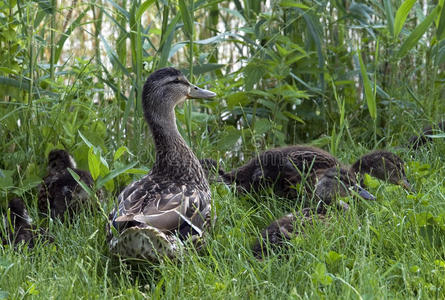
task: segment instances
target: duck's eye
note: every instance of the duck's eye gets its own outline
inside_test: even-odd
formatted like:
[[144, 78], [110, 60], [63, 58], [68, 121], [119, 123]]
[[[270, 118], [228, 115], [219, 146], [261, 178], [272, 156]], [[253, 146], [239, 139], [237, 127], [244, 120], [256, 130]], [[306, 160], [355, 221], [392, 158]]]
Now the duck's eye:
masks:
[[171, 83], [178, 84], [185, 84], [185, 82], [179, 79], [174, 79], [176, 80], [171, 81]]

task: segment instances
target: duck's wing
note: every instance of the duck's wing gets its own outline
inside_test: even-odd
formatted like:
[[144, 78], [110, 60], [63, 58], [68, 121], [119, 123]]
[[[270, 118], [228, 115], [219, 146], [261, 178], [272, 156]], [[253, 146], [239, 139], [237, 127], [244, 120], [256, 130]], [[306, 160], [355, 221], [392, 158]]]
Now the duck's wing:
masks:
[[202, 229], [201, 226], [210, 212], [210, 201], [205, 200], [211, 198], [199, 189], [194, 189], [187, 186], [169, 182], [160, 182], [152, 180], [148, 174], [140, 180], [135, 182], [126, 188], [118, 197], [119, 205], [118, 211], [113, 218], [114, 222], [135, 222], [151, 226], [159, 229], [163, 231], [168, 231], [177, 229], [185, 222], [199, 233]]

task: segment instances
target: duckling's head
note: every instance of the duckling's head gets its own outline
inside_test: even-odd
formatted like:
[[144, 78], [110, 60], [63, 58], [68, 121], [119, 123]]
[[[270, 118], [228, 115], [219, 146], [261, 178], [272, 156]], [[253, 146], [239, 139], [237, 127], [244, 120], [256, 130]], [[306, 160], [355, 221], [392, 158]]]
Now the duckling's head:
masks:
[[217, 95], [210, 91], [198, 87], [190, 83], [184, 75], [178, 70], [171, 67], [167, 67], [158, 70], [152, 73], [147, 79], [143, 87], [142, 100], [142, 105], [148, 122], [155, 118], [167, 118], [173, 113], [174, 107], [189, 98], [211, 98]]
[[332, 167], [323, 171], [323, 173], [318, 176], [319, 179], [315, 186], [315, 195], [326, 204], [329, 204], [335, 200], [336, 196], [344, 197], [350, 195], [351, 191], [355, 191], [358, 195], [367, 200], [374, 200], [375, 197], [356, 183], [354, 175], [348, 169], [336, 167]]
[[22, 199], [18, 198], [14, 198], [9, 201], [8, 207], [10, 211], [11, 218], [11, 222], [14, 226], [19, 225], [23, 223], [28, 223], [30, 220], [30, 218], [27, 211], [24, 203]]
[[378, 150], [365, 155], [360, 158], [351, 168], [352, 172], [363, 174], [367, 173], [372, 176], [382, 180], [388, 181], [390, 183], [402, 186], [404, 188], [409, 191], [412, 191], [412, 188], [410, 184], [407, 179], [404, 168], [404, 161], [398, 156], [388, 151]]
[[57, 173], [69, 168], [73, 169], [76, 168], [76, 164], [74, 160], [69, 154], [66, 150], [57, 149], [51, 151], [48, 156], [48, 172], [51, 174]]

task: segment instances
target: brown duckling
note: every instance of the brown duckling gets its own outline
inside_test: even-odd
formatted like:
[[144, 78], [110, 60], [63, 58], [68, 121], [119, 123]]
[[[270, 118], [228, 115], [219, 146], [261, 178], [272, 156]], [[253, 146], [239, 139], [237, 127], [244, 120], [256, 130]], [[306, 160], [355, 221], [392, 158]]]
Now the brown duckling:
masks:
[[1, 240], [4, 245], [5, 245], [10, 243], [16, 245], [22, 242], [28, 244], [29, 249], [34, 246], [35, 235], [33, 226], [31, 225], [31, 221], [24, 203], [22, 199], [18, 198], [12, 198], [8, 204], [8, 208], [10, 216], [10, 224], [6, 213], [5, 217], [4, 215], [3, 221], [7, 230], [7, 236]]
[[[221, 180], [227, 184], [237, 183], [236, 184], [239, 191], [258, 192], [263, 186], [273, 186], [275, 194], [288, 198], [294, 198], [298, 196], [298, 192], [294, 187], [303, 182], [314, 183], [319, 170], [324, 170], [336, 166], [340, 166], [345, 170], [340, 161], [326, 151], [314, 147], [294, 145], [282, 148], [278, 148], [266, 151], [258, 155], [258, 157], [252, 159], [246, 164], [230, 172], [226, 172], [221, 168], [214, 168], [218, 165], [213, 159], [201, 159], [204, 169], [210, 168], [211, 173], [217, 171]], [[394, 154], [384, 150], [378, 150], [363, 156], [354, 163], [350, 170], [354, 173], [359, 174], [369, 173], [370, 175], [392, 183], [401, 185], [407, 189], [411, 188], [406, 178], [403, 160]]]
[[6, 230], [6, 236], [2, 238], [2, 244], [5, 245], [10, 244], [16, 246], [21, 243], [25, 243], [29, 248], [33, 248], [38, 238], [52, 242], [53, 238], [49, 235], [45, 229], [41, 228], [37, 229], [34, 225], [31, 224], [31, 218], [30, 218], [24, 202], [21, 198], [12, 198], [8, 204], [9, 216], [9, 220], [7, 214], [4, 215], [3, 220]]
[[[252, 250], [253, 253], [256, 258], [261, 259], [265, 255], [270, 255], [269, 249], [270, 250], [276, 251], [285, 246], [287, 242], [297, 235], [301, 233], [303, 228], [308, 225], [312, 225], [315, 218], [317, 218], [324, 223], [326, 217], [324, 213], [314, 214], [312, 209], [304, 208], [300, 212], [290, 213], [274, 221], [266, 228], [262, 231], [260, 239], [253, 245]], [[269, 248], [267, 247], [267, 243], [269, 243]]]
[[421, 135], [417, 136], [412, 136], [409, 140], [408, 144], [409, 143], [408, 147], [412, 148], [413, 149], [417, 149], [428, 142], [432, 141], [432, 138], [431, 138], [426, 135], [431, 135], [435, 133], [435, 129], [442, 131], [445, 131], [445, 119], [444, 121], [438, 122], [436, 126], [428, 126], [424, 128]]
[[[382, 150], [377, 150], [360, 157], [351, 167], [351, 172], [362, 175], [366, 173], [374, 177], [402, 187], [409, 191], [413, 190], [407, 179], [404, 168], [404, 161], [398, 156], [388, 151]], [[364, 186], [363, 179], [360, 185]]]
[[46, 215], [50, 213], [51, 218], [57, 218], [64, 220], [65, 211], [71, 217], [82, 208], [89, 204], [89, 197], [87, 193], [69, 173], [68, 168], [72, 169], [88, 187], [92, 187], [94, 182], [89, 172], [82, 170], [76, 169], [76, 163], [66, 150], [52, 150], [48, 156], [48, 174], [44, 179], [39, 191], [38, 202], [38, 208], [41, 213]]
[[[225, 172], [221, 168], [217, 169], [219, 175], [226, 184], [236, 183], [237, 187], [240, 191], [255, 192], [266, 186], [273, 185], [275, 194], [284, 197], [292, 198], [296, 196], [297, 191], [291, 187], [307, 179], [313, 181], [316, 170], [327, 169], [341, 164], [334, 156], [323, 150], [316, 147], [295, 145], [268, 150], [259, 154], [244, 165], [230, 172]], [[205, 169], [216, 165], [216, 162], [209, 159], [204, 159], [200, 161]]]
[[114, 228], [115, 234], [109, 233], [111, 251], [124, 257], [131, 258], [141, 258], [156, 261], [164, 255], [173, 258], [177, 256], [179, 248], [183, 241], [189, 240], [193, 242], [198, 241], [208, 228], [211, 212], [211, 195], [209, 186], [200, 163], [180, 134], [176, 125], [175, 106], [190, 98], [210, 98], [217, 95], [213, 92], [198, 88], [189, 82], [181, 72], [173, 68], [163, 68], [152, 73], [145, 82], [142, 95], [142, 104], [145, 118], [152, 133], [156, 151], [156, 160], [152, 169], [147, 175], [126, 187], [118, 197], [118, 207], [110, 214], [110, 231]]
[[[271, 248], [276, 250], [286, 244], [291, 238], [300, 233], [300, 229], [313, 223], [314, 217], [322, 221], [326, 221], [325, 206], [319, 206], [316, 211], [310, 208], [303, 208], [300, 212], [288, 214], [271, 223], [267, 228], [262, 231], [261, 237], [254, 245], [252, 249], [256, 258], [261, 258], [264, 253], [268, 254], [268, 250], [265, 243], [269, 242]], [[375, 199], [372, 195], [355, 183], [355, 175], [348, 169], [337, 167], [327, 169], [321, 170], [317, 170], [317, 180], [314, 192], [315, 197], [323, 203], [330, 204], [337, 196], [344, 197], [348, 196], [352, 190], [361, 196], [366, 199]], [[341, 202], [344, 208], [348, 208], [347, 204]]]

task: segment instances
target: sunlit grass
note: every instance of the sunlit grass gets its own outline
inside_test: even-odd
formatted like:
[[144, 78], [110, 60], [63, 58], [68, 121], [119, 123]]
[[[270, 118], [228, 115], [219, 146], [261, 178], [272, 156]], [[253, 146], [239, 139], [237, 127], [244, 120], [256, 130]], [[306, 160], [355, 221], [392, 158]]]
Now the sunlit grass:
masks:
[[[50, 223], [50, 231], [55, 240], [52, 244], [41, 242], [32, 250], [22, 246], [16, 251], [7, 246], [1, 249], [0, 279], [1, 295], [15, 299], [30, 295], [43, 298], [113, 297], [196, 298], [312, 298], [317, 297], [362, 299], [369, 298], [443, 297], [445, 284], [444, 236], [445, 224], [444, 207], [445, 199], [443, 161], [440, 154], [444, 149], [442, 142], [416, 152], [407, 152], [403, 157], [407, 162], [407, 173], [417, 192], [410, 195], [401, 188], [377, 181], [368, 188], [377, 195], [377, 201], [369, 202], [357, 200], [351, 203], [351, 210], [345, 213], [331, 209], [329, 223], [316, 222], [313, 226], [306, 227], [304, 233], [290, 241], [288, 250], [259, 261], [252, 256], [251, 247], [261, 230], [275, 218], [299, 206], [271, 196], [254, 196], [238, 197], [230, 191], [213, 186], [213, 193], [218, 218], [204, 248], [197, 252], [193, 249], [186, 249], [179, 261], [165, 261], [158, 264], [128, 264], [110, 256], [105, 239], [105, 217], [101, 214], [82, 213], [70, 224]], [[110, 197], [106, 206], [110, 208], [114, 200]], [[31, 207], [31, 214], [37, 219], [35, 208]], [[343, 153], [343, 160], [348, 160], [349, 153]]]

